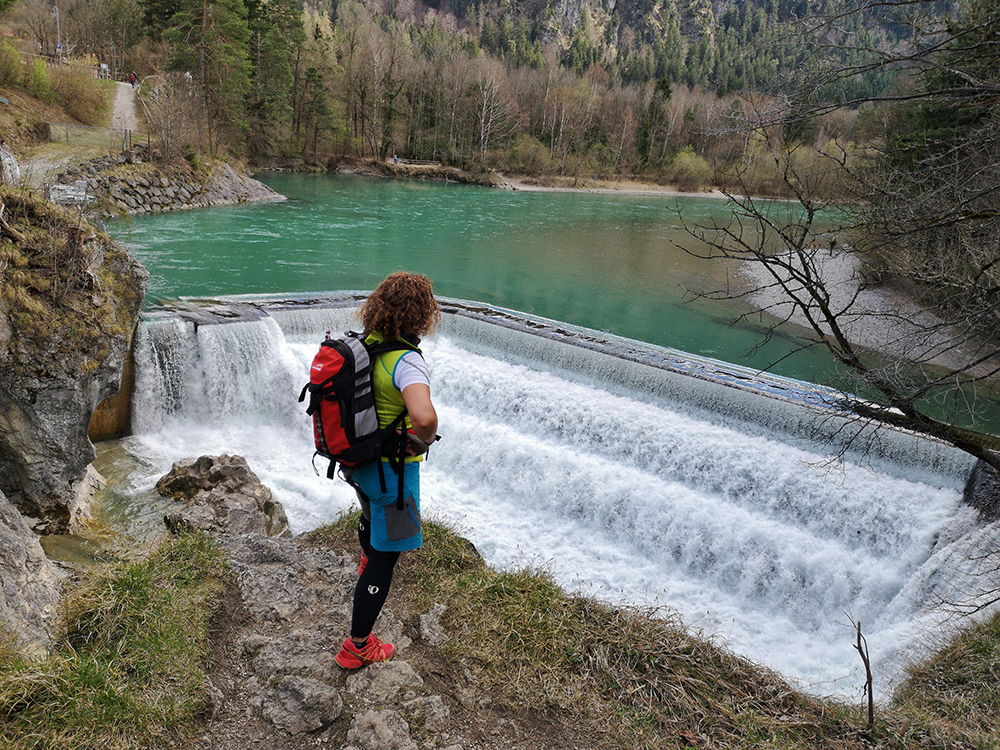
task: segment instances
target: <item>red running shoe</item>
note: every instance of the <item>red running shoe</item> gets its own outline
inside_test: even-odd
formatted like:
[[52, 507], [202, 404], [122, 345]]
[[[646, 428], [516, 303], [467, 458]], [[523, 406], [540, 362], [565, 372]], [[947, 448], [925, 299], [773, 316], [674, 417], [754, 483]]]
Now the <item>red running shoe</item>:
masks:
[[364, 552], [362, 551], [359, 565], [358, 570], [359, 577], [363, 572], [368, 562], [368, 558]]
[[347, 669], [356, 669], [366, 665], [391, 659], [395, 652], [395, 647], [391, 644], [382, 642], [373, 635], [369, 635], [367, 642], [360, 650], [350, 638], [346, 638], [339, 653], [335, 657], [336, 663], [341, 667]]

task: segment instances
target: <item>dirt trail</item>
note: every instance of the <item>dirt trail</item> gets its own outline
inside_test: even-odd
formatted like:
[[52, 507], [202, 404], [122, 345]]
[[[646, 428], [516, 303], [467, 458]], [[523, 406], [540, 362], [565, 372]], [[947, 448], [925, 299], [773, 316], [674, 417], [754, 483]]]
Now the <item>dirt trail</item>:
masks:
[[[37, 189], [54, 180], [59, 173], [65, 171], [68, 167], [79, 164], [108, 152], [108, 146], [80, 145], [54, 142], [32, 148], [29, 155], [20, 157], [20, 165], [23, 184], [30, 189]], [[106, 139], [108, 143], [121, 142], [121, 134], [124, 129], [135, 132], [139, 124], [136, 110], [135, 91], [129, 83], [119, 83], [113, 103], [112, 114], [109, 126], [110, 130], [117, 131], [117, 135], [109, 134]]]
[[115, 129], [123, 129], [135, 131], [138, 125], [135, 102], [135, 89], [128, 83], [120, 81], [114, 102], [111, 123], [111, 127]]

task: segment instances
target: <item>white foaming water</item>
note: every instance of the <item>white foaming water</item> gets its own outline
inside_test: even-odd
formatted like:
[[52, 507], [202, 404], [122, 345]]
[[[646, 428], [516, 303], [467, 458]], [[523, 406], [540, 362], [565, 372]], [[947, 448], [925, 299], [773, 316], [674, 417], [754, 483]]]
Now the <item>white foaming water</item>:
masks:
[[[424, 343], [443, 440], [435, 445], [421, 475], [423, 513], [455, 526], [495, 567], [543, 565], [566, 587], [615, 602], [663, 606], [680, 612], [686, 622], [817, 693], [857, 696], [864, 679], [851, 621], [861, 622], [876, 669], [876, 690], [886, 693], [907, 659], [929, 647], [927, 630], [937, 626], [936, 598], [954, 593], [969, 565], [960, 551], [977, 532], [975, 512], [963, 506], [953, 478], [934, 483], [853, 465], [752, 430], [742, 431], [677, 405], [577, 382], [555, 369], [501, 361], [459, 337], [442, 334]], [[226, 324], [197, 327], [174, 316], [144, 324], [137, 341], [134, 436], [125, 442], [143, 468], [131, 481], [136, 491], [148, 491], [175, 460], [207, 454], [241, 454], [286, 509], [294, 533], [316, 528], [357, 504], [348, 486], [313, 473], [311, 424], [297, 398], [323, 330], [348, 328], [344, 311], [325, 311], [324, 323], [307, 311]]]

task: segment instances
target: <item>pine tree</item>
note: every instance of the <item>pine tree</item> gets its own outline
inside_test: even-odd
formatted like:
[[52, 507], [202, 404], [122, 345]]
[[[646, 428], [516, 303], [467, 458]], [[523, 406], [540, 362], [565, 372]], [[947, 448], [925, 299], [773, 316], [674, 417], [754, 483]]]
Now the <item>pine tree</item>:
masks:
[[292, 58], [305, 41], [304, 22], [296, 0], [250, 0], [247, 4], [250, 39], [249, 49], [252, 68], [252, 84], [249, 95], [248, 110], [249, 129], [248, 148], [252, 155], [266, 155], [286, 151], [289, 143], [295, 82], [292, 67]]
[[240, 152], [243, 147], [246, 124], [246, 100], [250, 85], [250, 64], [247, 47], [250, 33], [247, 23], [247, 10], [242, 0], [182, 0], [179, 11], [171, 18], [169, 27], [163, 32], [163, 39], [174, 48], [170, 60], [171, 69], [187, 71], [197, 83], [203, 106], [202, 127], [207, 149], [214, 153], [223, 143]]

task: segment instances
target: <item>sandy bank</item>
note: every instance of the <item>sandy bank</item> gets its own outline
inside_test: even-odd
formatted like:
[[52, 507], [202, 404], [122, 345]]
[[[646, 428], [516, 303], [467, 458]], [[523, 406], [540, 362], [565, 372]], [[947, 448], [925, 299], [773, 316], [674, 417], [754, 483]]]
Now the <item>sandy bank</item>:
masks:
[[695, 192], [680, 191], [670, 187], [657, 184], [624, 180], [586, 180], [574, 186], [546, 185], [540, 184], [532, 178], [501, 175], [495, 187], [502, 189], [525, 192], [579, 193], [631, 195], [671, 198], [682, 197], [703, 198], [707, 197], [725, 199], [725, 195], [717, 189], [712, 189]]

